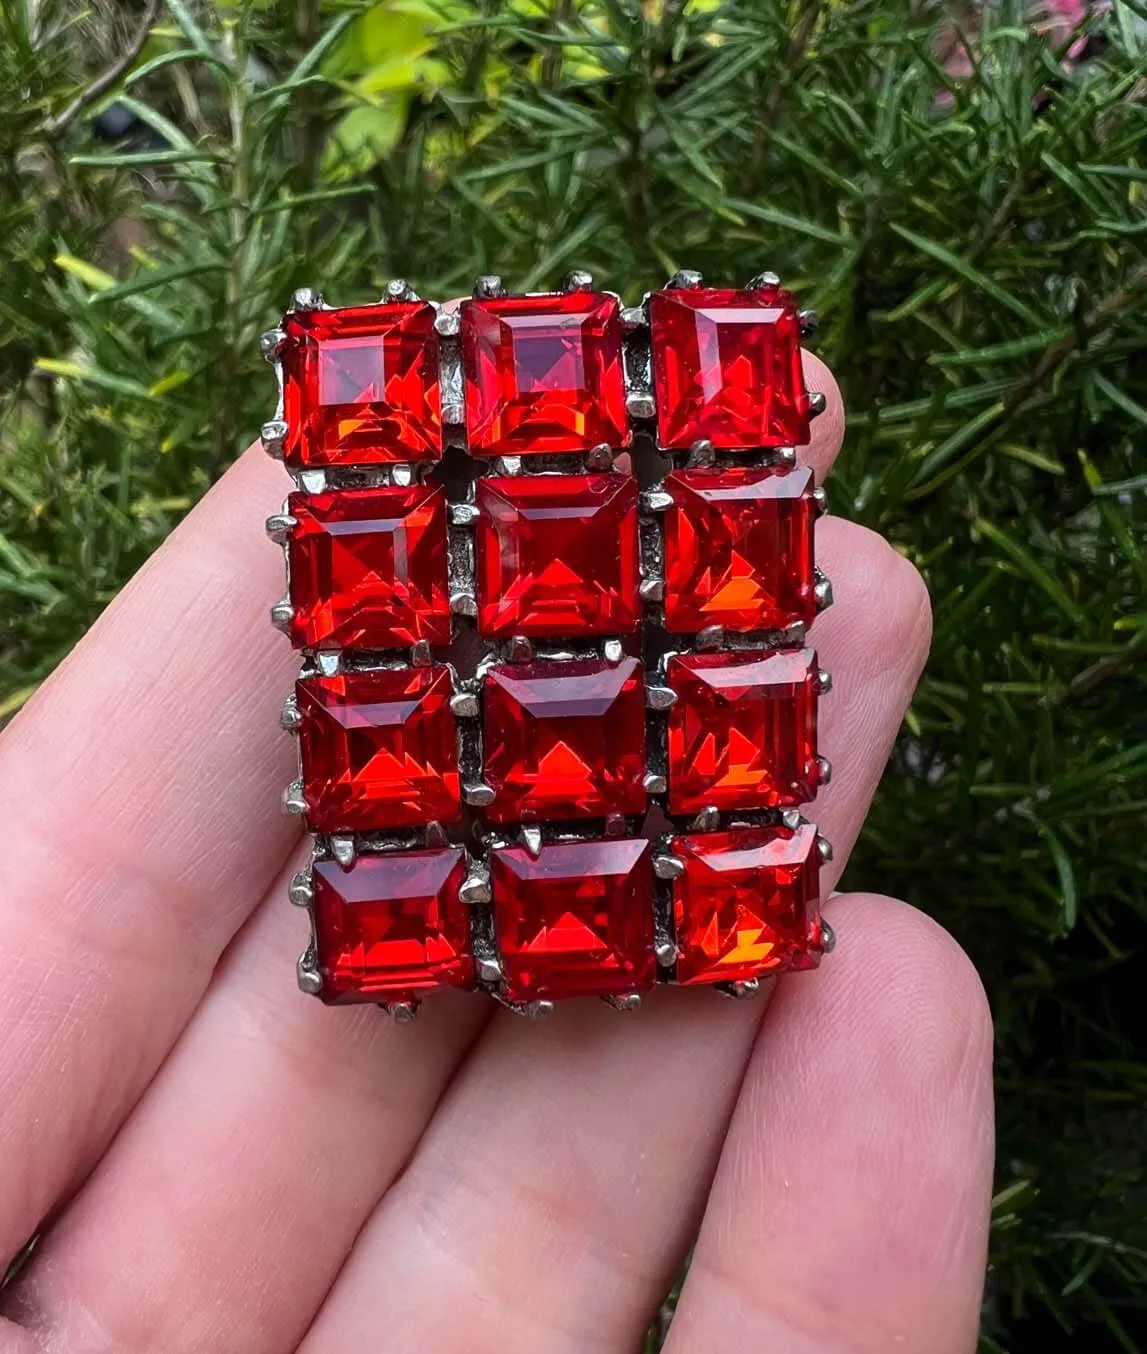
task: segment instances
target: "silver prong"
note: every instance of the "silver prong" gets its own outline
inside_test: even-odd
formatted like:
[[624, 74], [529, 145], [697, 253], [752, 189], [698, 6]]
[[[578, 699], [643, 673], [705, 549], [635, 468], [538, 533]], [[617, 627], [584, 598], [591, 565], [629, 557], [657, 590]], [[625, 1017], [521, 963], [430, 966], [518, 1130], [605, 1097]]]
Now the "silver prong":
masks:
[[620, 639], [612, 638], [606, 640], [603, 645], [603, 657], [612, 667], [621, 663], [625, 656], [624, 647]]
[[816, 486], [811, 493], [811, 498], [816, 510], [818, 516], [823, 515], [827, 510], [827, 492], [823, 486]]
[[645, 602], [656, 603], [663, 600], [664, 592], [664, 581], [659, 578], [647, 578], [642, 581], [639, 588], [640, 598]]
[[575, 269], [569, 272], [563, 282], [562, 289], [566, 293], [592, 290], [594, 283], [592, 275], [587, 270]]
[[775, 464], [781, 467], [789, 469], [795, 467], [797, 460], [797, 449], [792, 446], [782, 446], [772, 449], [772, 458]]
[[322, 992], [322, 978], [314, 964], [314, 956], [309, 950], [299, 957], [297, 964], [297, 982], [301, 991], [309, 995], [316, 996]]
[[601, 471], [612, 469], [614, 457], [612, 448], [606, 443], [601, 443], [590, 449], [586, 457], [587, 469]]
[[467, 906], [489, 903], [491, 896], [491, 879], [489, 867], [485, 862], [474, 861], [471, 865], [467, 875], [459, 890], [459, 900]]
[[834, 856], [832, 845], [828, 839], [818, 834], [817, 839], [817, 848], [820, 859], [822, 863], [826, 864], [831, 862]]
[[281, 458], [283, 451], [283, 444], [288, 432], [288, 426], [284, 419], [272, 419], [263, 424], [260, 431], [261, 442], [265, 452], [272, 457]]
[[828, 786], [831, 781], [832, 769], [830, 761], [825, 756], [817, 756], [815, 759], [819, 777], [819, 783], [821, 787]]
[[332, 856], [338, 865], [345, 870], [352, 867], [356, 859], [357, 852], [353, 836], [344, 834], [336, 834], [329, 837], [329, 847]]
[[821, 918], [822, 940], [822, 953], [827, 954], [832, 953], [836, 945], [836, 934], [834, 929], [827, 921]]
[[259, 341], [260, 350], [266, 360], [273, 362], [278, 358], [286, 341], [287, 335], [281, 328], [274, 328], [261, 334]]
[[685, 865], [678, 857], [668, 853], [660, 853], [653, 856], [654, 873], [661, 880], [672, 880], [678, 878], [684, 873]]
[[496, 299], [505, 295], [502, 279], [496, 275], [482, 275], [476, 279], [473, 290], [473, 294], [476, 299]]
[[299, 484], [307, 494], [320, 494], [325, 492], [328, 484], [326, 471], [320, 468], [303, 470], [299, 474]]
[[780, 277], [773, 271], [762, 271], [751, 278], [747, 285], [747, 290], [761, 290], [774, 288], [780, 286]]
[[640, 420], [651, 419], [656, 416], [656, 405], [652, 393], [647, 391], [633, 391], [628, 394], [626, 400], [626, 409], [630, 417]]
[[521, 1009], [521, 1014], [530, 1019], [542, 1019], [550, 1017], [554, 1012], [554, 1002], [547, 1000], [537, 1000], [526, 1003]]
[[520, 456], [512, 455], [497, 457], [494, 461], [493, 466], [495, 473], [507, 476], [516, 476], [522, 473], [522, 461]]
[[519, 839], [523, 847], [532, 858], [537, 859], [541, 852], [543, 844], [542, 833], [540, 827], [533, 825], [525, 825], [520, 828]]
[[627, 830], [627, 823], [624, 815], [619, 813], [611, 813], [606, 816], [604, 827], [604, 835], [608, 838], [616, 838], [624, 836]]
[[522, 663], [529, 662], [534, 657], [534, 650], [532, 642], [527, 636], [515, 635], [510, 638], [507, 647], [507, 659], [513, 663]]
[[298, 705], [296, 692], [292, 691], [285, 700], [280, 713], [280, 725], [283, 730], [289, 732], [296, 732], [301, 724], [302, 720]]
[[711, 625], [703, 628], [696, 636], [696, 647], [700, 650], [709, 650], [718, 649], [725, 643], [725, 631], [722, 625]]
[[817, 391], [808, 393], [808, 410], [811, 417], [817, 417], [824, 413], [827, 407], [827, 395], [823, 392]]
[[473, 594], [463, 590], [451, 594], [449, 601], [450, 610], [455, 615], [470, 617], [476, 617], [478, 612], [476, 600]]
[[429, 641], [420, 638], [412, 645], [410, 653], [410, 661], [413, 666], [429, 666], [432, 661], [432, 651]]
[[465, 413], [464, 406], [461, 402], [447, 401], [442, 403], [441, 415], [443, 424], [447, 426], [460, 427], [465, 423]]
[[823, 611], [833, 604], [833, 591], [831, 581], [826, 577], [820, 577], [814, 585], [814, 595], [817, 611]]
[[688, 468], [708, 468], [715, 464], [715, 452], [712, 442], [707, 439], [700, 439], [691, 445], [687, 461]]
[[417, 1018], [419, 1004], [415, 1002], [393, 1002], [389, 1003], [380, 1003], [380, 1007], [389, 1015], [396, 1025], [403, 1025], [411, 1023]]
[[701, 286], [703, 281], [701, 273], [694, 270], [681, 269], [677, 271], [668, 282], [668, 287], [676, 289], [695, 289]]
[[751, 978], [741, 981], [732, 983], [720, 989], [735, 999], [744, 999], [756, 996], [760, 993], [761, 987], [760, 979]]
[[270, 516], [266, 519], [265, 528], [268, 538], [275, 543], [281, 545], [288, 542], [293, 531], [298, 525], [297, 519], [291, 513], [277, 513]]
[[706, 806], [696, 814], [690, 825], [690, 830], [705, 832], [716, 830], [720, 822], [719, 812], [715, 807]]
[[673, 941], [666, 937], [655, 942], [655, 954], [658, 964], [662, 967], [667, 968], [671, 967], [676, 963], [678, 955], [676, 946]]
[[409, 487], [414, 483], [415, 471], [412, 465], [404, 463], [399, 463], [392, 466], [390, 470], [390, 480], [394, 486], [402, 488]]
[[666, 511], [674, 506], [674, 497], [663, 489], [656, 488], [644, 491], [641, 495], [641, 505], [647, 512], [658, 513]]
[[315, 662], [321, 674], [326, 677], [332, 677], [338, 675], [342, 666], [342, 656], [341, 651], [333, 650], [326, 650], [315, 653]]
[[803, 645], [806, 638], [806, 628], [803, 622], [794, 622], [780, 631], [781, 645], [790, 646]]
[[643, 327], [647, 324], [647, 315], [643, 306], [622, 308], [621, 313], [622, 324], [627, 331], [633, 331]]
[[457, 310], [447, 311], [440, 309], [435, 318], [435, 328], [439, 335], [446, 337], [457, 335], [460, 330], [460, 315]]
[[495, 792], [489, 785], [483, 782], [470, 782], [464, 784], [462, 788], [462, 798], [468, 804], [475, 807], [487, 807], [495, 797]]
[[801, 338], [810, 338], [815, 335], [819, 327], [819, 318], [815, 310], [807, 309], [800, 311], [798, 316]]
[[780, 820], [783, 826], [790, 830], [795, 830], [799, 828], [802, 822], [802, 816], [798, 808], [789, 808], [781, 811], [780, 816]]
[[401, 278], [396, 278], [391, 280], [386, 284], [385, 299], [389, 301], [413, 301], [418, 299], [417, 295], [406, 280]]
[[288, 597], [284, 598], [274, 604], [270, 609], [270, 615], [271, 623], [278, 629], [284, 633], [289, 633], [294, 616], [294, 609]]
[[640, 1008], [642, 1001], [640, 994], [635, 992], [621, 995], [612, 995], [606, 996], [602, 999], [614, 1009], [623, 1013], [635, 1011]]
[[310, 870], [300, 870], [294, 874], [288, 888], [288, 897], [291, 904], [300, 907], [309, 907], [313, 900], [313, 885]]
[[500, 963], [496, 957], [491, 955], [479, 955], [475, 957], [476, 970], [479, 981], [492, 984], [499, 983], [502, 978], [502, 969]]
[[455, 694], [451, 697], [450, 704], [451, 711], [456, 718], [477, 718], [480, 712], [479, 698], [474, 693], [463, 691]]
[[654, 710], [669, 710], [676, 702], [678, 693], [669, 687], [649, 684], [645, 690], [647, 708]]
[[306, 311], [323, 308], [325, 304], [322, 294], [315, 289], [308, 287], [297, 288], [293, 293], [289, 309], [293, 311]]
[[643, 787], [648, 794], [655, 795], [665, 794], [667, 787], [666, 776], [652, 772], [647, 772], [643, 779]]
[[444, 847], [448, 845], [448, 837], [442, 822], [433, 819], [425, 825], [425, 842], [428, 847]]
[[474, 504], [463, 502], [451, 502], [449, 506], [450, 521], [454, 525], [463, 527], [472, 525], [479, 518], [479, 510]]
[[815, 677], [816, 689], [819, 694], [828, 694], [832, 689], [832, 677], [830, 672], [824, 669], [818, 668]]

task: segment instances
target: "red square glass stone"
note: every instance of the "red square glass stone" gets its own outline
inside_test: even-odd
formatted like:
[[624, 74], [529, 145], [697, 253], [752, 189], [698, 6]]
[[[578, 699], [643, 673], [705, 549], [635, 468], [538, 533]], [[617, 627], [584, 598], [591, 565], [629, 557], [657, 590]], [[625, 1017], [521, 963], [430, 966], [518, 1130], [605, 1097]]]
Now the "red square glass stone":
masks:
[[674, 838], [670, 847], [686, 868], [672, 885], [678, 954], [676, 976], [680, 985], [745, 981], [785, 968], [815, 967], [823, 948], [823, 931], [819, 915], [819, 857], [816, 828], [809, 823], [796, 827], [749, 828]]
[[806, 651], [701, 653], [671, 658], [668, 665], [668, 684], [679, 696], [669, 713], [668, 729], [669, 811], [686, 815], [710, 806], [722, 810], [792, 807], [813, 799], [820, 778], [816, 755], [817, 711], [817, 672], [815, 652]]
[[364, 1001], [407, 1002], [436, 987], [473, 987], [474, 974], [467, 907], [459, 900], [458, 891], [465, 878], [465, 857], [460, 847], [360, 855], [346, 871], [333, 860], [317, 860], [313, 866], [314, 919], [317, 961], [323, 984], [321, 995], [329, 1003]]
[[587, 450], [602, 443], [617, 447], [629, 442], [621, 347], [622, 329], [618, 300], [596, 292], [567, 293], [466, 301], [461, 308], [461, 348], [464, 379], [467, 438], [470, 451], [482, 455], [523, 455]]
[[295, 613], [291, 626], [292, 641], [299, 647], [357, 647], [382, 649], [409, 646], [422, 639], [434, 644], [449, 644], [451, 635], [447, 572], [446, 500], [442, 490], [429, 484], [290, 495], [287, 508], [297, 521], [289, 543], [290, 597]]
[[736, 632], [782, 629], [795, 622], [811, 623], [816, 611], [813, 539], [814, 508], [812, 471], [803, 467], [790, 470], [769, 466], [711, 470], [672, 471], [664, 484], [674, 503], [665, 515], [665, 627], [672, 632], [689, 633], [717, 624]]
[[501, 956], [506, 998], [516, 1001], [587, 995], [620, 995], [652, 986], [655, 975], [652, 884], [649, 842], [643, 839], [611, 839], [545, 845], [535, 858], [523, 847], [498, 848], [491, 854], [495, 931]]
[[479, 631], [489, 637], [621, 634], [635, 630], [640, 621], [637, 485], [632, 475], [606, 474], [523, 476], [478, 479], [477, 493], [478, 517], [476, 542]]
[[290, 313], [283, 324], [287, 338], [283, 351], [284, 415], [289, 431], [283, 445], [286, 465], [299, 468], [435, 459], [442, 455], [438, 351], [434, 307], [422, 302], [400, 302], [341, 309], [320, 309]]
[[647, 798], [643, 784], [645, 756], [644, 694], [641, 663], [627, 656], [616, 664], [594, 659], [508, 664], [491, 668], [484, 680], [485, 779], [496, 795], [485, 813], [494, 822], [594, 817], [645, 812]]
[[304, 793], [309, 828], [321, 832], [385, 829], [456, 820], [461, 812], [455, 721], [449, 706], [452, 689], [449, 670], [442, 665], [342, 672], [333, 676], [314, 674], [301, 678], [296, 686]]
[[778, 287], [747, 291], [705, 288], [661, 290], [652, 294], [649, 301], [653, 371], [660, 445], [667, 448], [684, 448], [703, 438], [719, 448], [747, 448], [805, 444], [809, 439], [809, 411], [801, 364], [799, 316], [792, 295]]

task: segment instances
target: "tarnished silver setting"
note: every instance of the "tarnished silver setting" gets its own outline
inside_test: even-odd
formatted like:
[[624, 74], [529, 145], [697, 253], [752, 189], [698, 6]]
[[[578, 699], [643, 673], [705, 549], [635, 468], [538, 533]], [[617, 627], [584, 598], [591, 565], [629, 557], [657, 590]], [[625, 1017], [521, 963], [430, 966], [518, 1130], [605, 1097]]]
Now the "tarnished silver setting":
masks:
[[[805, 625], [795, 624], [782, 631], [737, 635], [714, 625], [695, 635], [672, 635], [656, 660], [646, 659], [645, 681], [647, 766], [643, 783], [651, 802], [647, 822], [615, 815], [603, 822], [525, 824], [502, 835], [480, 827], [466, 840], [440, 823], [389, 833], [318, 834], [313, 837], [312, 860], [333, 860], [347, 870], [363, 855], [457, 844], [464, 851], [465, 871], [458, 898], [468, 908], [477, 985], [515, 1013], [535, 1020], [552, 1014], [555, 1005], [548, 999], [517, 1004], [506, 999], [493, 922], [490, 850], [517, 844], [536, 857], [547, 843], [657, 833], [650, 850], [654, 880], [654, 946], [660, 982], [673, 982], [677, 955], [672, 892], [685, 864], [670, 850], [671, 834], [777, 823], [793, 828], [806, 821], [797, 809], [725, 816], [712, 807], [683, 822], [669, 818], [667, 806], [667, 731], [669, 712], [678, 698], [666, 680], [667, 662], [678, 652], [799, 647], [806, 643]], [[490, 805], [496, 792], [484, 779], [482, 695], [485, 674], [494, 663], [567, 660], [595, 655], [615, 664], [637, 649], [635, 637], [576, 638], [544, 644], [516, 635], [504, 641], [479, 641], [486, 654], [463, 676], [449, 655], [436, 654], [424, 640], [404, 651], [303, 651], [300, 676], [444, 663], [450, 670], [463, 802], [472, 809]], [[476, 638], [477, 597], [475, 528], [479, 517], [473, 480], [448, 501], [449, 602], [456, 630]], [[637, 452], [643, 441], [655, 445], [657, 407], [653, 386], [647, 293], [639, 305], [621, 308], [626, 406]], [[675, 503], [663, 480], [645, 481], [639, 493], [640, 592], [648, 627], [661, 628], [664, 591], [664, 515]], [[444, 451], [466, 448], [465, 403], [460, 341], [461, 311], [430, 301], [435, 309]], [[329, 489], [413, 484], [433, 475], [440, 461], [290, 471], [300, 492], [314, 496]], [[617, 470], [615, 449], [604, 444], [583, 453], [477, 460], [479, 475], [546, 475]], [[793, 446], [722, 453], [703, 440], [683, 452], [656, 451], [672, 469], [797, 464]], [[276, 375], [277, 397], [272, 415], [262, 427], [260, 441], [268, 454], [281, 460], [290, 431], [285, 419], [283, 357], [287, 331], [277, 326], [260, 337], [260, 349]], [[308, 914], [312, 932], [297, 967], [299, 989], [313, 996], [324, 991], [315, 943], [313, 874], [310, 864], [294, 875], [287, 889], [290, 902]], [[286, 504], [265, 522], [268, 538], [283, 548], [286, 573], [285, 595], [269, 609], [272, 624], [289, 635], [294, 619], [290, 581], [290, 544], [299, 523]], [[307, 813], [301, 766], [282, 796], [285, 812], [304, 818]], [[288, 312], [330, 309], [320, 290], [304, 287], [294, 292]], [[476, 280], [472, 295], [479, 301], [508, 295], [500, 277], [490, 274]], [[381, 302], [416, 301], [421, 298], [403, 278], [387, 282]], [[281, 707], [282, 729], [296, 735], [302, 719], [293, 690]], [[564, 293], [594, 290], [593, 276], [575, 268], [562, 283]], [[415, 1020], [419, 1001], [380, 1005], [399, 1024]], [[818, 568], [814, 587], [818, 612], [832, 604], [832, 585]], [[667, 282], [668, 288], [701, 288], [702, 274], [683, 268]], [[619, 1011], [638, 1010], [642, 996], [636, 992], [602, 999]], [[763, 985], [756, 980], [717, 987], [731, 997], [753, 996]], [[765, 271], [748, 281], [749, 290], [777, 286], [780, 279]], [[808, 392], [808, 412], [814, 418], [827, 407], [823, 392]], [[816, 333], [815, 313], [799, 312], [801, 338]], [[833, 859], [830, 843], [818, 833], [817, 846], [822, 863]], [[817, 514], [827, 511], [825, 491], [817, 486], [812, 494]], [[831, 691], [831, 676], [821, 669], [816, 676], [818, 693]], [[832, 772], [826, 758], [817, 757], [821, 785], [826, 785]], [[823, 920], [823, 953], [831, 951], [836, 936]]]

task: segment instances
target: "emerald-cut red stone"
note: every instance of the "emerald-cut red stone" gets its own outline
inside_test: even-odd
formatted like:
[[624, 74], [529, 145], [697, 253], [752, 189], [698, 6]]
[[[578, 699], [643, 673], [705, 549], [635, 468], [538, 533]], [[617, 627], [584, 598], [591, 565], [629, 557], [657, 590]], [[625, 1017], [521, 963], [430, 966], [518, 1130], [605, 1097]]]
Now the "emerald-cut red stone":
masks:
[[668, 716], [669, 811], [680, 814], [695, 813], [706, 807], [748, 810], [795, 806], [813, 799], [820, 777], [816, 754], [818, 679], [815, 652], [807, 651], [702, 653], [673, 657], [668, 664], [668, 684], [679, 696]]
[[682, 985], [722, 982], [741, 982], [784, 969], [814, 967], [819, 961], [824, 939], [819, 913], [819, 856], [816, 828], [809, 823], [796, 827], [747, 828], [673, 838], [670, 848], [685, 868], [672, 886], [678, 955], [676, 975]]
[[491, 860], [495, 931], [502, 964], [505, 995], [514, 1002], [585, 995], [620, 995], [651, 987], [655, 976], [652, 883], [649, 842], [644, 839], [610, 839], [544, 845], [535, 857], [523, 847], [495, 849]]
[[317, 962], [323, 984], [321, 995], [329, 1003], [367, 1001], [406, 1002], [438, 987], [468, 988], [474, 985], [468, 910], [457, 895], [465, 876], [465, 855], [459, 847], [359, 855], [348, 870], [331, 860], [316, 861], [313, 867], [313, 906]]
[[797, 622], [811, 623], [816, 611], [812, 530], [816, 514], [812, 473], [808, 468], [765, 467], [672, 471], [664, 485], [674, 502], [665, 515], [665, 619], [670, 632], [693, 633], [715, 624], [736, 632], [779, 630]]
[[395, 828], [457, 819], [461, 811], [455, 722], [449, 706], [452, 689], [449, 670], [443, 666], [348, 671], [332, 676], [314, 674], [301, 678], [296, 686], [304, 793], [308, 824], [314, 831], [329, 832]]
[[349, 308], [313, 310], [289, 313], [284, 322], [286, 341], [282, 352], [284, 415], [288, 430], [284, 445], [284, 459], [291, 468], [320, 467], [434, 459], [442, 454], [438, 349], [434, 307], [422, 302], [397, 302]]
[[465, 392], [465, 415], [469, 450], [480, 455], [520, 455], [581, 451], [603, 443], [618, 447], [629, 442], [621, 345], [622, 327], [617, 298], [600, 293], [578, 292], [467, 301], [461, 307], [461, 347]]
[[492, 821], [557, 820], [644, 812], [646, 807], [644, 698], [641, 663], [627, 656], [615, 664], [596, 659], [500, 664], [487, 673], [484, 682], [485, 779], [495, 793], [486, 813]]
[[705, 439], [718, 448], [747, 448], [805, 444], [809, 439], [809, 403], [802, 372], [799, 316], [791, 294], [777, 286], [748, 291], [705, 288], [677, 288], [654, 292], [649, 301], [653, 373], [660, 445], [679, 449]]
[[423, 639], [433, 644], [449, 644], [451, 635], [447, 572], [446, 498], [440, 487], [421, 485], [330, 491], [313, 495], [291, 494], [287, 507], [297, 521], [289, 543], [290, 598], [294, 611], [290, 634], [296, 646], [381, 649], [409, 646]]
[[477, 555], [478, 623], [481, 633], [494, 638], [518, 634], [531, 637], [618, 634], [634, 631], [640, 621], [637, 486], [632, 475], [606, 474], [522, 476], [478, 479]]

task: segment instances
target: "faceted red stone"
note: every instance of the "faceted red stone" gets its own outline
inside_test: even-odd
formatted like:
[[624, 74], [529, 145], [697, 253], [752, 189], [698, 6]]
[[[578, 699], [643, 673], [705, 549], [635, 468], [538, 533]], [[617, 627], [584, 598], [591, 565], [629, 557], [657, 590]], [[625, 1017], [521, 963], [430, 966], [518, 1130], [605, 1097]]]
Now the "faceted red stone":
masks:
[[680, 984], [745, 981], [783, 968], [815, 967], [823, 947], [823, 931], [819, 916], [819, 857], [816, 828], [809, 823], [796, 827], [749, 828], [674, 838], [670, 848], [686, 867], [673, 886], [678, 955], [676, 975]]
[[443, 666], [347, 671], [334, 676], [308, 675], [296, 685], [304, 792], [310, 829], [324, 832], [393, 828], [456, 819], [461, 811], [455, 722], [449, 706], [452, 689], [449, 669]]
[[314, 916], [317, 962], [323, 981], [322, 998], [329, 1003], [410, 1000], [435, 987], [472, 988], [474, 981], [468, 910], [457, 895], [465, 877], [465, 857], [460, 847], [360, 855], [346, 871], [332, 860], [317, 860], [313, 867]]
[[430, 485], [328, 491], [317, 495], [292, 494], [288, 511], [298, 520], [289, 545], [290, 599], [295, 609], [290, 635], [297, 646], [385, 648], [410, 645], [423, 638], [433, 644], [449, 644], [451, 634], [447, 573], [446, 501], [442, 489]]
[[628, 656], [616, 665], [598, 659], [536, 662], [498, 666], [486, 674], [484, 685], [485, 780], [496, 793], [486, 812], [491, 821], [554, 820], [644, 812], [647, 801], [643, 785], [645, 754], [644, 701], [641, 663]]
[[483, 455], [552, 453], [584, 450], [603, 443], [617, 447], [629, 442], [621, 348], [622, 326], [617, 298], [598, 293], [577, 293], [466, 301], [461, 308], [461, 347], [465, 386], [466, 422], [469, 450]]
[[794, 622], [811, 623], [816, 611], [813, 554], [814, 499], [812, 474], [807, 468], [749, 467], [731, 469], [674, 471], [664, 483], [675, 503], [665, 514], [665, 627], [674, 632], [695, 632], [714, 624], [739, 632], [781, 629]]
[[649, 842], [644, 839], [608, 839], [544, 845], [536, 858], [521, 846], [494, 850], [491, 859], [495, 932], [500, 953], [506, 997], [517, 1002], [556, 997], [629, 993], [652, 986], [655, 976], [652, 883]]
[[437, 459], [442, 453], [437, 335], [434, 326], [436, 312], [430, 304], [401, 302], [351, 308], [304, 311], [288, 314], [284, 324], [287, 340], [283, 350], [284, 414], [288, 429], [283, 458], [293, 468]]
[[662, 290], [652, 294], [649, 301], [653, 368], [660, 445], [667, 448], [685, 447], [705, 438], [718, 448], [745, 448], [803, 444], [809, 441], [808, 399], [801, 366], [799, 316], [790, 293], [774, 287], [751, 291], [703, 288]]
[[668, 716], [669, 809], [674, 813], [695, 813], [706, 807], [743, 810], [795, 806], [813, 799], [820, 777], [816, 757], [817, 707], [817, 669], [814, 651], [698, 653], [670, 659], [667, 684], [679, 695]]
[[478, 480], [477, 575], [480, 632], [490, 637], [618, 634], [634, 630], [640, 622], [637, 486], [632, 476], [609, 473], [588, 475], [557, 475], [484, 478]]

